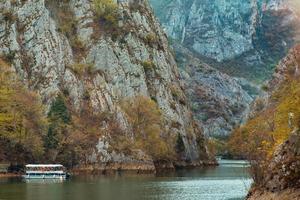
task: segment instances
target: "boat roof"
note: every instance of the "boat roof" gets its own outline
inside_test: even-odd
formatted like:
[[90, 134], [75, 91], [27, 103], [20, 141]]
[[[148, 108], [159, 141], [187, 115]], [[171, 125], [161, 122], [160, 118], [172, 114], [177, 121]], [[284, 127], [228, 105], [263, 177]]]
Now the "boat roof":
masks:
[[26, 167], [63, 167], [63, 165], [59, 164], [27, 164]]

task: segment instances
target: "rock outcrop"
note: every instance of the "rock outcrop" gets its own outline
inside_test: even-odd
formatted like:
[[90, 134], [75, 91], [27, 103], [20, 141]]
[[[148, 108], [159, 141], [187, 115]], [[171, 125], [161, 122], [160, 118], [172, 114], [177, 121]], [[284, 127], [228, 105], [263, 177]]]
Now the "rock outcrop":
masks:
[[[147, 96], [156, 101], [163, 114], [166, 124], [166, 129], [172, 132], [173, 136], [181, 135], [185, 148], [184, 156], [178, 161], [197, 165], [202, 164], [209, 159], [202, 134], [195, 123], [184, 93], [176, 63], [172, 54], [169, 49], [167, 38], [153, 14], [147, 2], [142, 0], [131, 0], [117, 1], [119, 17], [115, 23], [108, 26], [96, 20], [92, 9], [92, 2], [87, 0], [74, 0], [64, 1], [30, 0], [26, 1], [17, 0], [1, 1], [0, 6], [1, 11], [0, 18], [0, 54], [4, 55], [13, 65], [17, 73], [29, 88], [37, 91], [42, 97], [45, 104], [49, 107], [54, 98], [60, 93], [67, 91], [74, 107], [79, 110], [87, 93], [95, 112], [107, 111], [116, 114], [119, 123], [126, 131], [131, 129], [118, 103], [122, 98], [141, 95]], [[110, 148], [103, 149], [99, 147], [96, 151], [98, 155], [92, 162], [121, 162], [125, 160], [135, 160], [136, 158], [123, 159], [120, 155], [112, 155]], [[61, 8], [63, 12], [59, 12]]]
[[203, 129], [203, 131], [207, 136], [221, 138], [226, 138], [236, 126], [240, 125], [247, 117], [250, 110], [250, 105], [255, 97], [259, 92], [260, 89], [256, 86], [243, 79], [234, 78], [215, 69], [194, 56], [192, 52], [185, 48], [179, 45], [174, 45], [177, 55], [177, 59], [180, 64], [180, 71], [185, 84], [186, 92], [192, 106], [192, 110]]
[[250, 193], [248, 199], [262, 200], [267, 199], [272, 199], [276, 200], [283, 199], [300, 199], [300, 192], [299, 188], [300, 184], [300, 175], [299, 171], [300, 167], [300, 138], [299, 131], [295, 130], [291, 135], [288, 140], [278, 147], [270, 164], [268, 168], [269, 173], [265, 176], [263, 185], [258, 188], [253, 189]]
[[271, 91], [275, 90], [280, 84], [290, 76], [296, 77], [299, 75], [300, 51], [300, 45], [297, 45], [289, 51], [288, 55], [280, 61], [276, 68], [271, 80], [268, 82], [268, 86], [270, 90]]

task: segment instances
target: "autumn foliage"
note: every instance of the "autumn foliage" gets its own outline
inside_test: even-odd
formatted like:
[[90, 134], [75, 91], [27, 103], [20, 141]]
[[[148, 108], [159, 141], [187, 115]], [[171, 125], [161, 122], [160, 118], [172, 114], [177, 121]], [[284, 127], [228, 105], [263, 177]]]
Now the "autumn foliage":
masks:
[[44, 149], [42, 137], [47, 125], [46, 120], [43, 114], [44, 110], [37, 94], [31, 91], [27, 90], [14, 74], [10, 66], [0, 59], [0, 144], [1, 142], [0, 151], [0, 161], [9, 159], [13, 163], [21, 163], [26, 160], [33, 161], [41, 158], [44, 152]]
[[114, 113], [96, 111], [91, 105], [88, 93], [83, 97], [79, 110], [74, 108], [67, 92], [57, 94], [48, 109], [43, 106], [39, 96], [34, 92], [27, 89], [22, 82], [18, 79], [13, 70], [10, 66], [0, 59], [0, 161], [9, 162], [15, 164], [23, 164], [31, 162], [57, 163], [61, 163], [68, 167], [73, 167], [79, 165], [89, 164], [91, 156], [94, 152], [100, 137], [105, 135], [110, 137], [110, 145], [115, 151], [129, 155], [134, 150], [140, 149], [155, 160], [164, 160], [171, 159], [175, 155], [174, 148], [171, 144], [175, 142], [165, 130], [165, 125], [161, 112], [156, 103], [148, 97], [140, 96], [124, 99], [120, 104], [120, 112], [123, 112], [126, 123], [130, 124], [130, 130], [125, 130], [120, 127], [120, 123]]
[[59, 93], [52, 103], [48, 112], [42, 104], [39, 95], [32, 91], [28, 90], [15, 74], [12, 68], [0, 58], [0, 161], [7, 162], [14, 164], [23, 164], [31, 162], [44, 162], [46, 163], [59, 162], [68, 167], [81, 163], [87, 163], [89, 157], [92, 153], [101, 134], [101, 123], [104, 119], [103, 113], [94, 113], [88, 102], [84, 102], [80, 112], [75, 111], [72, 107], [67, 97]]
[[292, 68], [300, 64], [300, 60], [296, 59], [296, 63], [294, 65], [288, 66], [285, 79], [272, 93], [267, 105], [263, 109], [259, 109], [254, 117], [250, 118], [247, 123], [234, 131], [228, 144], [231, 154], [242, 156], [248, 159], [252, 164], [254, 179], [256, 183], [260, 183], [263, 174], [265, 174], [265, 170], [276, 148], [286, 140], [292, 131], [299, 128], [300, 122], [300, 81], [298, 76]]
[[174, 152], [170, 149], [173, 149], [167, 141], [171, 142], [170, 138], [164, 131], [164, 126], [161, 112], [157, 105], [154, 101], [147, 97], [141, 96], [136, 97], [127, 99], [122, 102], [122, 107], [125, 112], [129, 122], [132, 126], [133, 134], [133, 145], [135, 148], [143, 150], [144, 152], [153, 157], [154, 160], [163, 160], [172, 158]]

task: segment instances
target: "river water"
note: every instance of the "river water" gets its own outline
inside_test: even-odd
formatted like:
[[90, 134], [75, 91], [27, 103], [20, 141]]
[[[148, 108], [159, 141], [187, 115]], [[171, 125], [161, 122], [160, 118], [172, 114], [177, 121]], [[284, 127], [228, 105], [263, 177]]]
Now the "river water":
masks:
[[252, 182], [247, 172], [248, 168], [247, 163], [240, 161], [220, 160], [220, 166], [211, 168], [187, 170], [182, 170], [171, 173], [154, 176], [130, 176], [126, 175], [110, 176], [94, 176], [74, 177], [65, 181], [31, 181], [27, 182], [21, 179], [0, 179], [0, 200], [243, 200]]

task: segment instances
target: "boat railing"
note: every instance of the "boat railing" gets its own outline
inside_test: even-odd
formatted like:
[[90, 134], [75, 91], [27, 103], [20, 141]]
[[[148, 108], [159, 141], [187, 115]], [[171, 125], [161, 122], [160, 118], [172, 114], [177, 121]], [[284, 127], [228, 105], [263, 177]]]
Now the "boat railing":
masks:
[[30, 174], [33, 173], [37, 173], [35, 174], [41, 173], [42, 174], [47, 173], [51, 174], [49, 173], [63, 173], [65, 172], [61, 170], [59, 171], [33, 171], [27, 170], [26, 173]]

